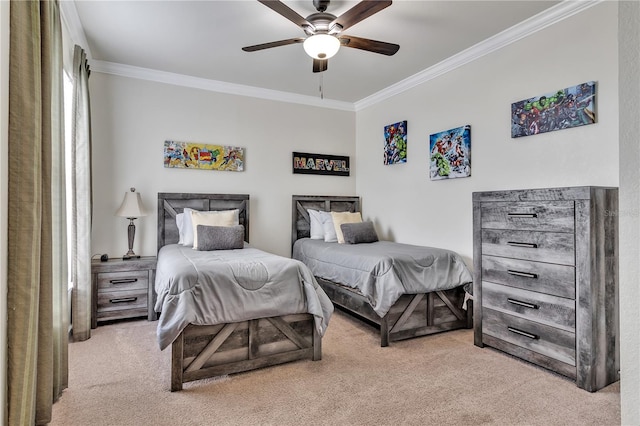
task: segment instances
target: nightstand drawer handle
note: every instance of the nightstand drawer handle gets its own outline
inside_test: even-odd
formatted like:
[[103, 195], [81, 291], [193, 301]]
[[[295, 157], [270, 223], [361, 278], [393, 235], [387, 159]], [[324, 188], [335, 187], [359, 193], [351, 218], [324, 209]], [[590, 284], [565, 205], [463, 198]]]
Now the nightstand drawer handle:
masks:
[[518, 271], [512, 270], [507, 270], [508, 273], [512, 275], [529, 278], [538, 278], [538, 275], [536, 274]]
[[127, 297], [129, 298], [111, 299], [110, 298], [110, 303], [121, 303], [134, 302], [139, 298], [135, 297]]
[[516, 334], [521, 335], [528, 338], [535, 340], [539, 339], [539, 336], [511, 327], [508, 327], [508, 330]]
[[537, 244], [533, 243], [526, 243], [509, 241], [508, 240], [507, 245], [518, 247], [532, 248], [536, 248], [538, 247]]
[[506, 300], [510, 303], [521, 306], [533, 309], [539, 309], [539, 307], [538, 305], [525, 302], [514, 299], [509, 298]]
[[136, 278], [130, 278], [128, 279], [118, 279], [110, 280], [110, 283], [115, 285], [119, 284], [123, 284], [134, 283], [138, 281], [138, 279]]
[[537, 214], [535, 213], [508, 213], [508, 217], [527, 218], [537, 218]]

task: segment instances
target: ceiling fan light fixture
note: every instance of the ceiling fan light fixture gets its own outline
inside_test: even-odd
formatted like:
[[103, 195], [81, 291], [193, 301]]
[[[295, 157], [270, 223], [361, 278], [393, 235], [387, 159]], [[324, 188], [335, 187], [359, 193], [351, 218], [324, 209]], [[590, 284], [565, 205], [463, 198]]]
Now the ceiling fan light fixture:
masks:
[[334, 56], [338, 51], [340, 47], [340, 42], [338, 38], [332, 35], [326, 34], [315, 34], [305, 39], [303, 46], [306, 53], [314, 59], [328, 59]]

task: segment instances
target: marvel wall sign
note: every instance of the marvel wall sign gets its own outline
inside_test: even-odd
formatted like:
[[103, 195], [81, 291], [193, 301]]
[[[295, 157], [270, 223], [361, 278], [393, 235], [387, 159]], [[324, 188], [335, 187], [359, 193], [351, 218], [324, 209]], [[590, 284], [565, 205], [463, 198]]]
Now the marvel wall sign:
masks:
[[293, 164], [293, 174], [315, 174], [324, 175], [345, 176], [349, 176], [349, 156], [340, 156], [320, 154], [292, 152]]

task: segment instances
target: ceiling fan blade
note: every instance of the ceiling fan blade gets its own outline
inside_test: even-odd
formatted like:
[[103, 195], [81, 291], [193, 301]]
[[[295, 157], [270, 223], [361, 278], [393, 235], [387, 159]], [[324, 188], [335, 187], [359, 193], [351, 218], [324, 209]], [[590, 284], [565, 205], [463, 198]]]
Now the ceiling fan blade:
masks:
[[393, 1], [364, 0], [338, 17], [328, 25], [330, 29], [335, 24], [339, 24], [342, 30], [346, 29], [391, 5]]
[[304, 42], [304, 38], [293, 38], [289, 39], [260, 44], [256, 45], [248, 46], [242, 48], [243, 51], [248, 52], [252, 52], [270, 48], [299, 43]]
[[314, 73], [326, 71], [328, 68], [328, 59], [315, 59], [314, 57], [313, 62], [313, 71]]
[[396, 44], [379, 41], [347, 35], [343, 35], [338, 38], [343, 46], [353, 48], [364, 50], [389, 56], [393, 55], [399, 50], [400, 46]]
[[278, 0], [258, 0], [258, 1], [297, 25], [301, 27], [306, 25], [311, 27], [311, 24], [303, 17], [283, 3]]

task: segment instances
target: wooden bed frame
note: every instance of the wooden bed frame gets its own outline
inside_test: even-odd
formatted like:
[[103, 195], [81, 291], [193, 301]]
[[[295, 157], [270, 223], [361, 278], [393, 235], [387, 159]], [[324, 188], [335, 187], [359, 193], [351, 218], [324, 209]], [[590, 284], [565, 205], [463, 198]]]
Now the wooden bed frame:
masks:
[[[378, 326], [380, 330], [381, 347], [388, 346], [390, 342], [452, 330], [473, 327], [472, 306], [469, 300], [466, 312], [462, 307], [464, 300], [464, 290], [460, 287], [449, 290], [415, 294], [405, 294], [394, 304], [386, 315], [382, 318], [373, 310], [366, 298], [356, 289], [317, 277], [315, 278], [335, 305]], [[292, 246], [298, 239], [310, 236], [310, 221], [307, 209], [330, 211], [344, 211], [355, 212], [360, 211], [360, 197], [340, 196], [318, 196], [292, 195]]]
[[[234, 323], [210, 325], [188, 325], [171, 345], [171, 392], [181, 390], [184, 383], [205, 378], [241, 372], [303, 359], [321, 360], [321, 338], [314, 325], [314, 317], [309, 314], [295, 314], [285, 316], [255, 319]], [[240, 222], [245, 228], [245, 241], [249, 242], [249, 195], [234, 194], [158, 193], [158, 252], [163, 245], [177, 243], [179, 238], [175, 217], [187, 207], [203, 211], [239, 209]]]

